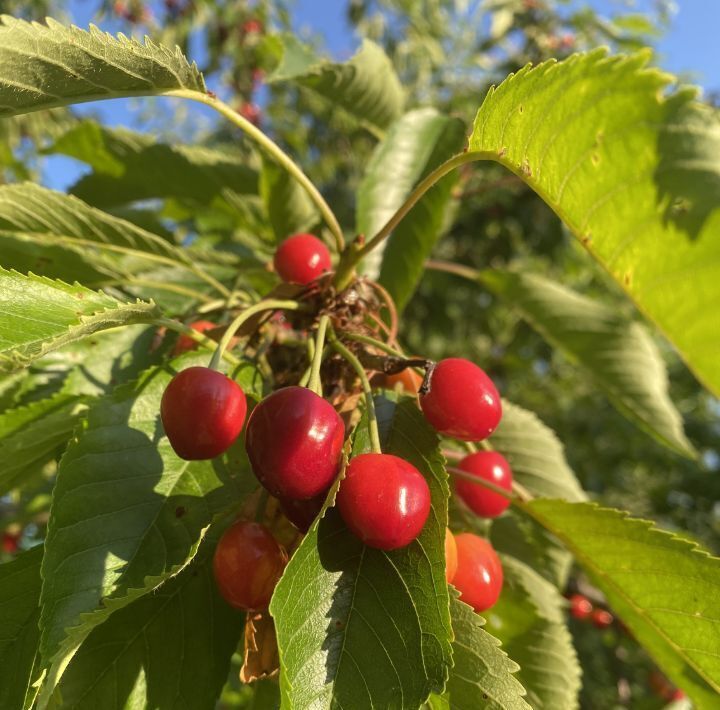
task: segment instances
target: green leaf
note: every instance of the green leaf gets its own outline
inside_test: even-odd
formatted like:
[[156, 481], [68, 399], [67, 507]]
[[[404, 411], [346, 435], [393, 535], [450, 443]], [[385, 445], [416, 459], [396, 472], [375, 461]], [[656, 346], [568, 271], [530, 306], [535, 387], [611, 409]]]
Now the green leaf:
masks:
[[693, 457], [696, 453], [684, 434], [681, 417], [668, 396], [668, 379], [665, 364], [655, 344], [644, 327], [628, 318], [621, 312], [537, 275], [494, 270], [482, 272], [482, 281], [494, 292], [519, 310], [522, 316], [552, 345], [560, 350], [583, 369], [621, 412], [661, 442], [683, 455]]
[[56, 692], [63, 707], [92, 710], [122, 710], [128, 707], [171, 708], [181, 706], [189, 708], [212, 708], [228, 675], [231, 657], [242, 634], [244, 615], [230, 607], [217, 592], [212, 571], [212, 547], [206, 544], [195, 560], [175, 578], [168, 581], [152, 594], [146, 595], [113, 614], [110, 618], [90, 633], [69, 665]]
[[177, 89], [187, 89], [205, 93], [204, 81], [195, 64], [189, 64], [179, 48], [171, 50], [146, 39], [144, 44], [121, 35], [116, 38], [91, 25], [89, 31], [73, 27], [67, 28], [48, 17], [46, 25], [31, 23], [2, 14], [0, 18], [0, 116], [10, 116], [46, 108], [102, 99], [160, 94]]
[[39, 606], [40, 586], [40, 566], [42, 555], [42, 545], [22, 554], [11, 562], [0, 565], [0, 706], [5, 710], [23, 710], [26, 706], [26, 697], [34, 695], [31, 686], [39, 670], [36, 664], [39, 635], [38, 620], [40, 612]]
[[345, 63], [334, 63], [318, 58], [291, 35], [275, 38], [282, 43], [282, 59], [279, 65], [268, 78], [268, 82], [291, 81], [313, 90], [332, 102], [333, 107], [340, 107], [356, 118], [370, 130], [379, 135], [395, 120], [400, 116], [405, 100], [404, 92], [399, 79], [389, 59], [380, 46], [368, 40], [364, 40], [358, 53]]
[[686, 540], [655, 528], [652, 523], [628, 517], [625, 513], [588, 504], [546, 500], [536, 500], [522, 507], [541, 524], [561, 539], [607, 597], [608, 603], [669, 678], [689, 696], [698, 710], [715, 708], [720, 690], [720, 657], [717, 652], [720, 635], [720, 561]]
[[79, 198], [94, 205], [104, 207], [120, 205], [140, 200], [170, 197], [189, 200], [194, 203], [208, 204], [222, 195], [224, 188], [240, 193], [257, 193], [258, 175], [248, 158], [229, 146], [222, 148], [208, 148], [201, 146], [176, 146], [160, 143], [154, 137], [120, 128], [110, 129], [88, 120], [80, 123], [58, 138], [45, 153], [61, 153], [85, 162], [93, 168], [94, 172], [81, 178], [70, 190]]
[[559, 591], [530, 567], [512, 557], [502, 556], [504, 579], [502, 593], [498, 602], [487, 614], [489, 631], [502, 642], [503, 647], [510, 657], [521, 666], [516, 676], [527, 691], [527, 701], [536, 710], [561, 708], [571, 710], [578, 707], [578, 696], [581, 684], [581, 672], [570, 634], [565, 623], [564, 600]]
[[453, 665], [445, 692], [441, 698], [433, 699], [432, 707], [441, 710], [474, 710], [479, 707], [489, 710], [529, 710], [530, 706], [523, 698], [525, 691], [515, 675], [520, 668], [500, 647], [500, 642], [481, 627], [485, 621], [453, 593], [450, 604], [454, 636], [453, 649]]
[[0, 371], [7, 371], [25, 366], [50, 351], [99, 331], [119, 326], [151, 321], [160, 315], [155, 304], [138, 301], [134, 303], [122, 303], [104, 293], [92, 291], [77, 284], [73, 286], [30, 274], [26, 276], [0, 268], [0, 312], [4, 313], [0, 327]]
[[[222, 460], [189, 462], [177, 458], [163, 432], [159, 416], [161, 395], [174, 373], [166, 367], [149, 370], [136, 384], [126, 385], [92, 406], [61, 461], [53, 497], [42, 569], [43, 581], [41, 627], [41, 651], [46, 665], [52, 665], [46, 693], [53, 689], [67, 661], [92, 630], [112, 613], [171, 577], [192, 559], [207, 527], [219, 511], [237, 501], [257, 484], [249, 473], [237, 479], [230, 476]], [[242, 386], [256, 377], [255, 368], [245, 364], [237, 379]], [[180, 367], [205, 361], [206, 356], [192, 354], [174, 362]]]
[[647, 66], [649, 51], [630, 56], [608, 57], [603, 49], [519, 71], [489, 92], [477, 115], [468, 148], [513, 170], [553, 208], [588, 250], [618, 282], [639, 307], [675, 345], [692, 370], [716, 394], [720, 394], [720, 327], [716, 310], [707, 305], [720, 299], [720, 242], [716, 237], [720, 224], [720, 126], [717, 111], [694, 102], [694, 90], [668, 91], [672, 77]]
[[[439, 113], [433, 109], [425, 108], [409, 112], [394, 124], [383, 141], [377, 146], [358, 191], [357, 230], [369, 239], [382, 227], [401, 205], [417, 182], [460, 149], [465, 141], [465, 129], [462, 121]], [[386, 242], [368, 256], [364, 268], [373, 278], [379, 274], [380, 281], [389, 291], [401, 309], [407, 303], [423, 273], [423, 265], [440, 234], [452, 187], [456, 180], [454, 174], [439, 182], [434, 188], [401, 223]]]
[[[444, 540], [447, 515], [447, 485], [437, 440], [410, 399], [396, 405], [386, 400], [379, 400], [378, 414], [386, 453], [393, 453], [413, 463], [426, 477], [431, 489], [433, 508], [420, 538], [405, 548], [388, 553], [365, 546], [347, 530], [336, 508], [329, 508], [321, 520], [315, 523], [295, 553], [275, 591], [270, 609], [275, 620], [281, 661], [281, 693], [289, 707], [419, 707], [432, 691], [442, 691], [451, 660], [451, 631], [444, 568]], [[365, 419], [359, 425], [355, 451], [364, 450], [367, 442]]]

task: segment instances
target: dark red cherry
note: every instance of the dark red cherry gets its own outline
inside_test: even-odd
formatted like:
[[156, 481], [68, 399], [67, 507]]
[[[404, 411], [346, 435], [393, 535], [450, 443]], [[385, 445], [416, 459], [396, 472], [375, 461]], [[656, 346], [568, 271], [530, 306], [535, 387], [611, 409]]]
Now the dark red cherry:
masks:
[[496, 429], [502, 414], [500, 397], [493, 383], [483, 370], [470, 361], [459, 358], [448, 358], [437, 363], [431, 373], [428, 385], [428, 391], [420, 396], [421, 408], [427, 420], [440, 434], [467, 441], [478, 441], [486, 438]]
[[457, 568], [457, 547], [454, 536], [448, 528], [446, 528], [445, 543], [445, 556], [446, 580], [449, 584], [453, 581]]
[[246, 449], [254, 472], [264, 487], [273, 495], [279, 498], [309, 499], [326, 491], [338, 473], [345, 433], [344, 423], [333, 407], [325, 400], [307, 388], [293, 386], [277, 390], [258, 404], [249, 418], [246, 433]]
[[427, 519], [431, 504], [430, 490], [425, 479], [419, 471], [407, 461], [391, 454], [369, 453], [354, 457], [348, 465], [345, 477], [341, 483], [336, 502], [340, 512], [349, 529], [367, 545], [384, 550], [390, 550], [406, 546], [419, 535]]
[[593, 605], [587, 597], [581, 594], [574, 594], [569, 598], [570, 608], [570, 613], [575, 619], [582, 620], [588, 619], [593, 612]]
[[19, 542], [21, 535], [19, 532], [13, 532], [5, 531], [2, 535], [1, 547], [2, 551], [8, 554], [16, 554], [19, 548]]
[[[467, 473], [494, 484], [510, 492], [512, 487], [512, 472], [506, 459], [499, 453], [492, 451], [481, 451], [469, 455], [459, 462], [458, 467]], [[500, 515], [510, 504], [510, 500], [489, 489], [462, 478], [456, 477], [455, 482], [455, 488], [458, 495], [469, 508], [479, 516], [487, 518], [494, 518]]]
[[[198, 347], [198, 343], [188, 335], [180, 335], [172, 351], [173, 356], [177, 356], [189, 351], [196, 349]], [[216, 327], [215, 323], [205, 320], [199, 320], [189, 324], [190, 328], [200, 333], [203, 333]]]
[[503, 582], [503, 572], [500, 560], [490, 543], [485, 539], [471, 533], [463, 533], [455, 536], [457, 551], [457, 569], [452, 583], [460, 593], [460, 599], [472, 607], [477, 612], [485, 611], [494, 605], [499, 597]]
[[279, 246], [274, 257], [274, 265], [278, 274], [284, 282], [305, 285], [317, 279], [325, 272], [330, 270], [332, 266], [330, 252], [323, 242], [313, 235], [301, 233], [290, 237]]
[[315, 497], [303, 500], [284, 498], [279, 499], [280, 509], [287, 519], [301, 532], [306, 533], [320, 512], [325, 501], [326, 496], [326, 492]]
[[200, 460], [214, 458], [228, 449], [241, 432], [247, 409], [245, 394], [238, 384], [220, 372], [204, 367], [197, 366], [186, 369], [175, 375], [166, 388], [161, 401], [161, 416], [164, 429], [176, 454], [185, 460]]
[[275, 539], [267, 528], [259, 523], [244, 521], [238, 521], [226, 530], [216, 548], [213, 560], [213, 570], [217, 585], [222, 595], [228, 603], [237, 608], [247, 611], [259, 611], [267, 608], [276, 585], [282, 574], [288, 559], [286, 551]]
[[591, 615], [591, 620], [594, 626], [601, 629], [609, 627], [613, 623], [614, 619], [613, 615], [605, 609], [595, 609]]

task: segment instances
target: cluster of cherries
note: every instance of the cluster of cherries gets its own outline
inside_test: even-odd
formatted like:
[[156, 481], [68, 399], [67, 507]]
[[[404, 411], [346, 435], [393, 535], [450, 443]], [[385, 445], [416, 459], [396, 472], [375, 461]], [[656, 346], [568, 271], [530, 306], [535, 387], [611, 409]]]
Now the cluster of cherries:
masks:
[[[245, 448], [253, 470], [262, 486], [277, 499], [286, 518], [305, 533], [322, 508], [330, 488], [340, 472], [346, 431], [342, 418], [328, 401], [305, 386], [286, 386], [272, 393], [255, 406], [245, 426]], [[336, 497], [336, 505], [349, 530], [368, 546], [384, 550], [400, 549], [419, 537], [431, 509], [431, 493], [425, 478], [410, 462], [390, 454], [375, 452], [351, 457]], [[195, 366], [178, 372], [167, 386], [161, 402], [161, 416], [166, 434], [177, 455], [188, 460], [212, 459], [226, 451], [241, 434], [247, 413], [246, 395], [235, 381], [213, 369]], [[486, 373], [467, 359], [449, 358], [429, 366], [424, 379], [411, 369], [388, 377], [386, 387], [400, 386], [417, 394], [424, 417], [441, 435], [467, 442], [483, 441], [496, 429], [502, 414], [499, 393]], [[265, 525], [240, 519], [229, 528], [218, 543], [213, 566], [220, 591], [229, 603], [246, 611], [266, 609], [289, 555]], [[446, 577], [459, 591], [462, 599], [479, 612], [495, 604], [502, 586], [503, 574], [499, 558], [488, 541], [469, 532], [453, 536], [446, 530]], [[498, 517], [509, 504], [508, 498], [471, 481], [476, 477], [510, 492], [513, 477], [506, 460], [494, 451], [480, 451], [464, 457], [458, 464], [457, 494], [478, 516]], [[275, 272], [287, 283], [308, 285], [331, 269], [330, 252], [314, 235], [298, 234], [281, 243], [274, 257]], [[175, 348], [175, 355], [196, 346], [192, 338], [179, 338]], [[206, 320], [192, 325], [200, 332], [216, 327]]]
[[569, 609], [571, 616], [577, 620], [591, 622], [596, 628], [603, 629], [612, 625], [614, 621], [613, 615], [605, 609], [595, 607], [590, 600], [584, 594], [574, 594], [569, 597]]

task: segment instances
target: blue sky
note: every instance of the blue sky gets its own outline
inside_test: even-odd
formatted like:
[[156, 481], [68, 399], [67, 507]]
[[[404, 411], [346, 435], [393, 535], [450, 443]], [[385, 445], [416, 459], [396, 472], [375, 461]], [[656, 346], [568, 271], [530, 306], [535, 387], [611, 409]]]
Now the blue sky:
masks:
[[[720, 90], [720, 42], [717, 34], [720, 27], [720, 0], [676, 0], [676, 12], [670, 30], [658, 45], [659, 64], [667, 70], [699, 85], [707, 91]], [[347, 57], [357, 45], [357, 38], [353, 37], [345, 19], [346, 2], [339, 0], [295, 0], [296, 30], [315, 32], [324, 37], [329, 53], [336, 57]], [[75, 161], [61, 156], [54, 156], [48, 160], [44, 178], [49, 187], [64, 189], [76, 181], [84, 167]], [[81, 111], [99, 111], [103, 121], [110, 125], [120, 125], [132, 122], [132, 114], [128, 109], [128, 101], [119, 100], [82, 106]], [[80, 26], [87, 26], [98, 4], [95, 0], [70, 0], [70, 11], [73, 22]], [[642, 11], [653, 0], [587, 0], [599, 13], [609, 13], [623, 5]], [[107, 27], [110, 32], [117, 28]]]

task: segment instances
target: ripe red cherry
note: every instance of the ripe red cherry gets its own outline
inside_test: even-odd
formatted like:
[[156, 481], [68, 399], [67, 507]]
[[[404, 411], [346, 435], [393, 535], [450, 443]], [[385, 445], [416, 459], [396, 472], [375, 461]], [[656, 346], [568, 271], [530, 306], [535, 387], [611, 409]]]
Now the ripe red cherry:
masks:
[[500, 397], [493, 383], [483, 370], [470, 361], [459, 358], [448, 358], [437, 363], [430, 375], [428, 391], [420, 396], [421, 407], [427, 420], [440, 434], [467, 441], [478, 441], [486, 438], [496, 429], [502, 414]]
[[592, 613], [591, 618], [593, 625], [600, 629], [606, 628], [613, 624], [614, 618], [611, 613], [603, 609], [595, 609]]
[[352, 532], [369, 546], [385, 550], [390, 550], [406, 546], [420, 534], [429, 514], [431, 502], [430, 490], [425, 479], [419, 471], [407, 461], [391, 454], [370, 453], [357, 456], [350, 461], [336, 499], [337, 506], [345, 522]]
[[2, 551], [8, 554], [13, 554], [17, 553], [19, 547], [20, 533], [4, 531], [2, 535], [2, 541], [1, 545]]
[[330, 252], [323, 242], [313, 235], [300, 233], [290, 237], [279, 246], [274, 257], [274, 266], [281, 279], [288, 283], [305, 285], [317, 279], [325, 272], [330, 270], [332, 266]]
[[[189, 351], [196, 349], [199, 344], [188, 335], [180, 335], [172, 351], [173, 356], [177, 356]], [[215, 323], [205, 320], [199, 320], [189, 324], [192, 329], [200, 333], [210, 330], [216, 327]]]
[[[459, 461], [458, 468], [474, 476], [492, 483], [510, 492], [512, 487], [512, 472], [506, 459], [499, 453], [492, 451], [481, 451], [470, 455]], [[510, 504], [510, 500], [482, 486], [458, 477], [455, 481], [455, 488], [458, 495], [469, 508], [479, 516], [487, 518], [494, 518], [500, 515]]]
[[241, 432], [247, 409], [245, 394], [238, 384], [223, 374], [209, 368], [197, 366], [182, 370], [171, 380], [162, 396], [161, 405], [161, 416], [164, 428], [170, 442], [177, 455], [186, 460], [200, 460], [214, 458], [228, 449]]
[[246, 433], [246, 450], [255, 474], [265, 488], [277, 498], [309, 499], [326, 491], [338, 473], [345, 433], [344, 423], [336, 411], [326, 400], [304, 387], [293, 386], [277, 390], [257, 405], [249, 418]]
[[575, 618], [579, 620], [586, 620], [593, 612], [593, 606], [588, 598], [581, 594], [574, 594], [569, 598], [570, 606], [570, 614]]
[[445, 541], [445, 554], [446, 580], [449, 584], [453, 581], [457, 568], [457, 548], [454, 536], [448, 528], [446, 528]]
[[301, 532], [306, 533], [321, 510], [326, 498], [326, 493], [325, 492], [313, 498], [303, 500], [284, 498], [279, 499], [280, 509], [287, 519]]
[[228, 603], [237, 608], [247, 611], [259, 611], [267, 608], [274, 590], [288, 560], [287, 553], [265, 526], [254, 522], [238, 521], [226, 530], [216, 548], [213, 560], [213, 570], [217, 585], [222, 595]]
[[452, 583], [460, 593], [460, 599], [472, 607], [477, 612], [485, 611], [494, 605], [499, 597], [503, 582], [503, 572], [501, 563], [494, 549], [488, 541], [472, 533], [463, 533], [455, 536], [457, 551], [457, 569]]

